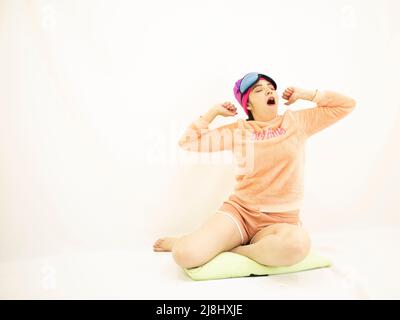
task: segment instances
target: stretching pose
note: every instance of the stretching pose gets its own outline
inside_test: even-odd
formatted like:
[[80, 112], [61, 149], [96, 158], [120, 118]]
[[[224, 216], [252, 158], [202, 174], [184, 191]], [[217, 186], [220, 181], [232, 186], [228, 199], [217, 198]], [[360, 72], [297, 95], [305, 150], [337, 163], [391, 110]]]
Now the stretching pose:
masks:
[[342, 94], [333, 91], [307, 90], [296, 87], [287, 87], [281, 97], [287, 101], [284, 105], [289, 105], [300, 99], [313, 101], [318, 106], [295, 111], [288, 110], [282, 115], [277, 114], [279, 98], [275, 81], [267, 75], [252, 72], [235, 82], [234, 95], [248, 116], [246, 120], [240, 119], [232, 123], [210, 130], [208, 126], [216, 116], [235, 116], [237, 112], [234, 104], [226, 102], [213, 106], [209, 111], [192, 122], [179, 141], [179, 146], [185, 150], [199, 152], [213, 152], [225, 150], [232, 150], [236, 164], [236, 183], [234, 191], [209, 220], [197, 230], [181, 237], [165, 237], [157, 240], [152, 247], [154, 251], [171, 251], [174, 259], [178, 265], [184, 268], [192, 268], [205, 264], [221, 252], [228, 251], [244, 255], [262, 264], [272, 266], [290, 266], [304, 259], [309, 252], [311, 244], [309, 235], [302, 225], [299, 213], [303, 200], [304, 146], [309, 137], [348, 115], [356, 106], [355, 100]]

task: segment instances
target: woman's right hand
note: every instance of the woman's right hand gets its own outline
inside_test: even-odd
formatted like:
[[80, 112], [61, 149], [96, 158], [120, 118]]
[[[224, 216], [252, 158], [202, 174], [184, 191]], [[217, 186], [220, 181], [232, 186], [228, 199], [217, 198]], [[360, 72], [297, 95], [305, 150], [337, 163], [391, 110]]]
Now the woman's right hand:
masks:
[[217, 115], [220, 115], [225, 117], [230, 116], [234, 116], [238, 113], [235, 105], [229, 102], [229, 101], [225, 101], [227, 102], [217, 104], [212, 108], [216, 111]]
[[[228, 116], [234, 116], [237, 114], [236, 107], [231, 103], [227, 101], [223, 103], [215, 105], [213, 108], [215, 111], [217, 115]], [[241, 122], [244, 127], [244, 129], [249, 129], [257, 133], [262, 131], [264, 130], [255, 123], [250, 123], [247, 121], [241, 121]]]

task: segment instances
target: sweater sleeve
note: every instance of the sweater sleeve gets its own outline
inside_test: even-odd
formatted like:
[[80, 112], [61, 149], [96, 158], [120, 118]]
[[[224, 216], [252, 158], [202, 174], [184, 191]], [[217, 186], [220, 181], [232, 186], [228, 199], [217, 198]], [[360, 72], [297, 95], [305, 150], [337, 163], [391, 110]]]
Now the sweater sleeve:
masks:
[[355, 100], [342, 94], [332, 91], [320, 91], [318, 90], [316, 95], [312, 101], [317, 103], [317, 107], [294, 111], [293, 113], [302, 130], [304, 131], [307, 137], [308, 137], [328, 127], [346, 116], [355, 108], [356, 104]]
[[233, 135], [234, 130], [237, 126], [237, 122], [232, 123], [213, 129], [208, 129], [209, 123], [200, 116], [197, 120], [193, 121], [186, 129], [184, 133], [179, 140], [178, 144], [183, 149], [187, 151], [200, 152], [214, 152], [228, 150], [233, 150]]

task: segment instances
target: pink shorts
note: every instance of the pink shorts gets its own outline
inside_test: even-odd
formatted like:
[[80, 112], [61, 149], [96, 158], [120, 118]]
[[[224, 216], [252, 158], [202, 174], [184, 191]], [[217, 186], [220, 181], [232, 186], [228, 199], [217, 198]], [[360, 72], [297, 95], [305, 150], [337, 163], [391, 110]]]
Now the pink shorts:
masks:
[[222, 206], [215, 212], [224, 214], [232, 219], [239, 231], [242, 239], [242, 245], [248, 244], [257, 232], [263, 228], [276, 223], [287, 223], [301, 226], [302, 224], [299, 215], [299, 209], [297, 210], [286, 212], [263, 212], [259, 210], [250, 208], [244, 205], [237, 199], [235, 195], [231, 195], [228, 200], [224, 201]]

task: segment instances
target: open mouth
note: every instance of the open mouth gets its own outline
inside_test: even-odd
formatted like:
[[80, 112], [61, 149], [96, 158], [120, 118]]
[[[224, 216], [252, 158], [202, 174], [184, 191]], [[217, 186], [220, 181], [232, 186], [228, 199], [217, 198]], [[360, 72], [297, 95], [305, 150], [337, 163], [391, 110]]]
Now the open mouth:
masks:
[[275, 98], [273, 97], [269, 97], [267, 101], [268, 106], [269, 105], [271, 105], [275, 104]]

